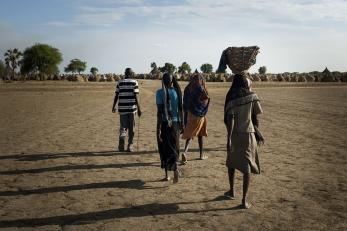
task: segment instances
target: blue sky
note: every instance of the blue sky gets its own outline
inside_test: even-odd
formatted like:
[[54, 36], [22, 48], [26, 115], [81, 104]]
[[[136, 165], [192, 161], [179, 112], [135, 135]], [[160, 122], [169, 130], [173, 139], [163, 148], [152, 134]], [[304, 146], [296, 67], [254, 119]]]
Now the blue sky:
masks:
[[229, 46], [239, 46], [258, 45], [261, 50], [256, 64], [250, 71], [256, 71], [259, 66], [267, 66], [268, 71], [273, 73], [289, 71], [306, 72], [316, 70], [323, 70], [326, 66], [332, 70], [347, 71], [347, 13], [347, 0], [279, 0], [275, 1], [265, 0], [181, 0], [177, 1], [139, 0], [29, 0], [0, 0], [0, 59], [3, 59], [4, 52], [10, 48], [24, 49], [36, 43], [47, 43], [60, 49], [63, 54], [62, 70], [71, 59], [79, 58], [87, 62], [89, 68], [95, 66], [103, 73], [122, 73], [126, 67], [132, 67], [138, 73], [150, 72], [150, 63], [154, 61], [161, 67], [165, 62], [170, 62], [178, 66], [185, 61], [189, 63], [193, 69], [198, 68], [204, 63], [211, 63], [216, 69], [222, 51]]

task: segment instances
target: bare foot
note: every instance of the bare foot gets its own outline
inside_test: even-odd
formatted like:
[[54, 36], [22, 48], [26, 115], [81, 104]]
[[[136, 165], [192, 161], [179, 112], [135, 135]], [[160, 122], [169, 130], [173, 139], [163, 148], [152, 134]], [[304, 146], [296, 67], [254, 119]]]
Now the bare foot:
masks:
[[230, 190], [224, 193], [224, 195], [225, 197], [231, 200], [234, 200], [235, 198], [234, 192], [231, 190]]
[[203, 160], [208, 159], [208, 156], [204, 155], [202, 155], [201, 157], [200, 155], [200, 160]]
[[242, 202], [241, 207], [244, 209], [249, 209], [251, 206], [247, 201], [243, 199]]
[[177, 168], [174, 172], [173, 184], [174, 182], [175, 184], [178, 183], [179, 177], [179, 172]]
[[185, 153], [182, 154], [182, 159], [181, 164], [184, 165], [187, 163], [187, 158]]

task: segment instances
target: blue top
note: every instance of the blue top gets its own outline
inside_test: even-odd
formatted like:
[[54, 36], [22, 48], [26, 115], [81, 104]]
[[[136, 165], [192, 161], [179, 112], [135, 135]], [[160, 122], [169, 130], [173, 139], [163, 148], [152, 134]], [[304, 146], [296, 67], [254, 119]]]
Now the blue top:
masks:
[[[172, 114], [172, 121], [177, 122], [179, 121], [178, 110], [179, 112], [178, 105], [178, 97], [177, 93], [174, 88], [169, 88], [168, 91], [170, 99]], [[164, 103], [163, 89], [159, 89], [156, 93], [156, 104], [159, 105], [163, 105]], [[165, 117], [165, 113], [163, 113], [163, 120], [166, 121], [168, 120]]]

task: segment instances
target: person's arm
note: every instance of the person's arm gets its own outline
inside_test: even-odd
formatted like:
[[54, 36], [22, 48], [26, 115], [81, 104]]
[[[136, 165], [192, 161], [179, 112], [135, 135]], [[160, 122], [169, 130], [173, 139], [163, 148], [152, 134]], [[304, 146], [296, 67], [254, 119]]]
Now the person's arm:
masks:
[[200, 100], [207, 102], [208, 99], [210, 98], [206, 89], [204, 85], [202, 86], [200, 86]]
[[224, 123], [227, 127], [227, 106], [228, 100], [230, 97], [229, 98], [230, 91], [231, 90], [229, 90], [226, 96], [226, 97], [224, 105]]
[[258, 129], [259, 127], [259, 117], [258, 115], [263, 113], [261, 106], [259, 101], [257, 101], [253, 103], [252, 113], [251, 118], [253, 125], [257, 127]]
[[258, 129], [259, 127], [259, 122], [258, 115], [254, 113], [253, 112], [251, 117], [253, 125], [257, 127]]
[[253, 104], [253, 108], [251, 117], [252, 123], [254, 127], [255, 133], [255, 137], [259, 146], [259, 144], [264, 144], [265, 142], [265, 140], [262, 134], [259, 129], [259, 114], [262, 114], [262, 109], [259, 102], [258, 101]]
[[188, 101], [189, 95], [187, 86], [184, 91], [183, 102], [183, 124], [185, 128], [187, 124], [188, 110]]
[[234, 128], [234, 119], [232, 114], [229, 114], [225, 115], [226, 117], [227, 136], [227, 150], [228, 152], [231, 151], [231, 144], [232, 140], [231, 140], [233, 128]]
[[157, 113], [157, 127], [156, 131], [157, 139], [158, 142], [162, 142], [161, 133], [161, 128], [163, 120], [163, 115], [164, 107], [163, 103], [162, 91], [158, 90], [156, 93], [156, 97]]
[[139, 86], [137, 81], [135, 80], [134, 92], [135, 96], [136, 105], [138, 110], [138, 116], [141, 117], [142, 113], [142, 112], [140, 108], [139, 99], [139, 95], [138, 97], [139, 93]]
[[157, 105], [157, 131], [156, 129], [157, 140], [160, 142], [162, 142], [161, 133], [162, 120], [163, 110], [163, 106], [164, 105], [161, 104]]
[[118, 100], [119, 94], [117, 91], [114, 98], [114, 100], [112, 108], [112, 113], [115, 113], [116, 111], [116, 105]]
[[138, 98], [138, 94], [135, 94], [135, 99], [138, 111], [138, 115], [140, 118], [142, 114], [142, 110], [141, 112], [139, 101]]
[[180, 123], [180, 127], [181, 133], [183, 133], [185, 126], [184, 127], [185, 121], [185, 117], [184, 119], [183, 111], [181, 110], [179, 110]]

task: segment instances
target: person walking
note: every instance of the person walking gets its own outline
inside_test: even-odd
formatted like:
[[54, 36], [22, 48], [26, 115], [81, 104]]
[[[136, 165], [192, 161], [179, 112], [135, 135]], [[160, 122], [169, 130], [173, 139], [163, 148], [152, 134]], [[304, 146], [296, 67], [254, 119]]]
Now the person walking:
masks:
[[224, 120], [227, 130], [227, 154], [226, 165], [228, 169], [228, 173], [230, 189], [224, 195], [230, 199], [234, 199], [235, 197], [234, 186], [235, 168], [243, 173], [243, 188], [242, 207], [248, 209], [250, 206], [247, 199], [251, 173], [260, 174], [260, 167], [258, 153], [258, 144], [265, 141], [258, 129], [259, 126], [258, 115], [262, 113], [262, 109], [257, 95], [250, 91], [250, 81], [248, 81], [244, 74], [235, 74], [231, 87], [226, 96], [224, 112]]
[[142, 113], [140, 107], [138, 97], [139, 93], [139, 89], [138, 82], [134, 79], [134, 73], [131, 68], [125, 68], [125, 77], [117, 82], [114, 100], [112, 108], [112, 112], [115, 113], [116, 111], [116, 106], [118, 101], [118, 111], [120, 115], [120, 127], [119, 136], [118, 151], [125, 151], [125, 138], [128, 132], [128, 141], [127, 152], [134, 152], [133, 141], [134, 136], [135, 120], [134, 115], [137, 114], [140, 118]]
[[186, 87], [184, 91], [184, 98], [183, 103], [185, 122], [185, 128], [183, 134], [181, 138], [186, 140], [184, 152], [182, 155], [182, 164], [187, 164], [187, 154], [189, 145], [191, 141], [194, 137], [198, 137], [199, 148], [200, 154], [200, 159], [203, 160], [207, 158], [207, 156], [203, 154], [203, 137], [207, 137], [207, 124], [206, 113], [207, 115], [210, 99], [203, 77], [196, 72], [192, 77], [189, 84]]
[[179, 178], [179, 172], [178, 168], [177, 163], [179, 156], [179, 152], [180, 148], [179, 141], [180, 132], [183, 128], [182, 98], [181, 90], [179, 85], [176, 79], [170, 73], [164, 73], [162, 83], [162, 88], [157, 90], [156, 94], [157, 114], [157, 140], [161, 163], [161, 168], [165, 169], [165, 178], [162, 180], [169, 181], [168, 171], [174, 171], [174, 176], [173, 183], [177, 183]]

